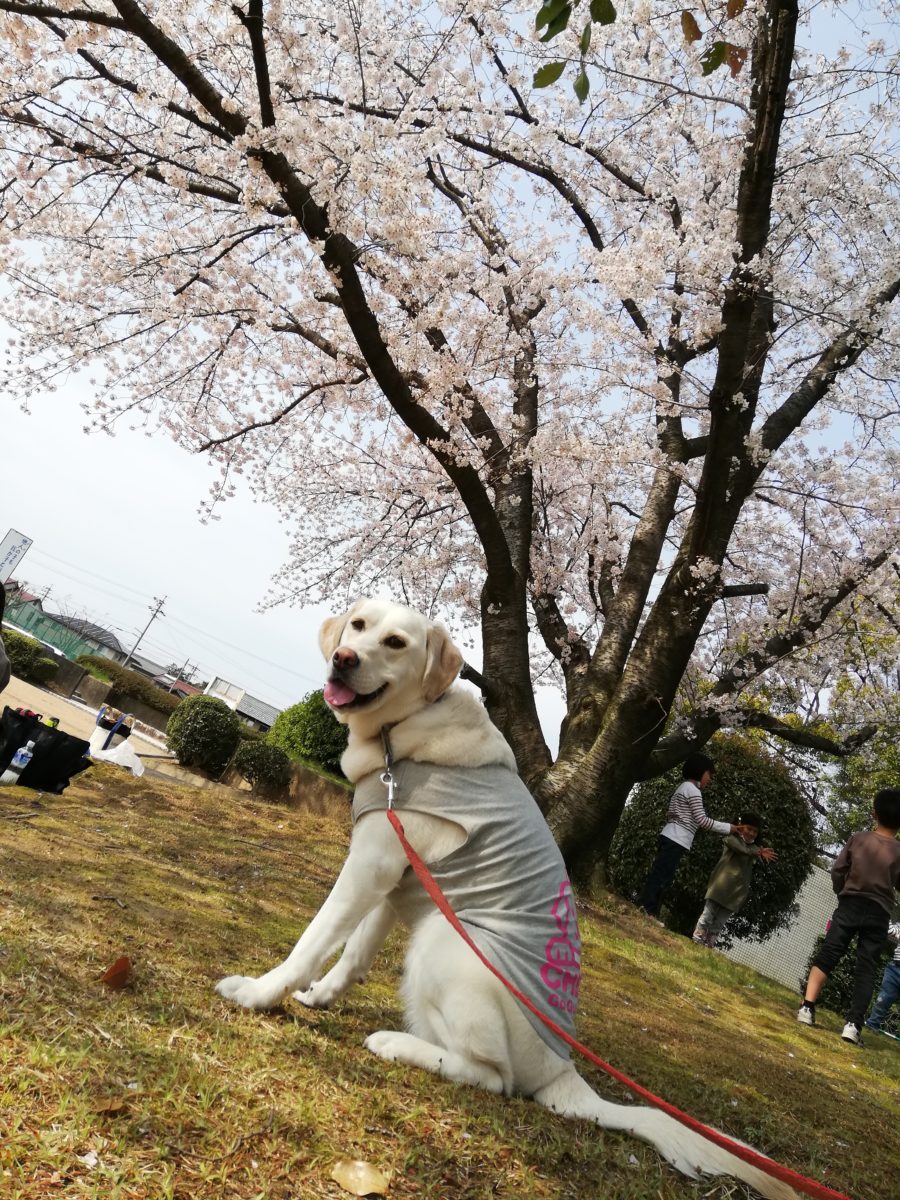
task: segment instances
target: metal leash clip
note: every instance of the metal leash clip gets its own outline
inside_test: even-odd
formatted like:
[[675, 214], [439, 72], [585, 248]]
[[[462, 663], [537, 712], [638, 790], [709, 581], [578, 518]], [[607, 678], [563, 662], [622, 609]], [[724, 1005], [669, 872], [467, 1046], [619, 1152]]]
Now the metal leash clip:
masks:
[[381, 730], [381, 735], [384, 752], [385, 771], [381, 774], [380, 780], [388, 789], [387, 809], [391, 811], [394, 807], [394, 796], [396, 785], [391, 769], [393, 762], [393, 757], [389, 734], [389, 726], [384, 726]]
[[396, 785], [393, 775], [389, 769], [381, 774], [380, 779], [383, 784], [387, 787], [388, 791], [387, 805], [388, 811], [394, 808], [394, 794]]

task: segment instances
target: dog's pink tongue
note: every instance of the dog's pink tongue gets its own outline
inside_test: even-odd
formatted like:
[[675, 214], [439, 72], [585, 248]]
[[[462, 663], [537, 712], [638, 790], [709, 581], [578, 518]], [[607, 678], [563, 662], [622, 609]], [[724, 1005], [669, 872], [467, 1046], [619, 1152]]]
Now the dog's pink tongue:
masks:
[[324, 698], [326, 702], [336, 707], [340, 707], [351, 703], [356, 697], [356, 693], [342, 682], [335, 680], [330, 680], [325, 685], [323, 692]]

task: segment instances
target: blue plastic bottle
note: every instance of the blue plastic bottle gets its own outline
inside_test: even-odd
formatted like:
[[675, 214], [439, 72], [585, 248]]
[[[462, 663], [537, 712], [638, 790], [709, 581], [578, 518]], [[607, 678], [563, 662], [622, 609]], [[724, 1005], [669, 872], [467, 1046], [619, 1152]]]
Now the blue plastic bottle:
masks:
[[20, 776], [31, 760], [33, 755], [34, 741], [28, 741], [26, 745], [16, 751], [9, 765], [0, 777], [0, 784], [5, 786], [18, 784]]

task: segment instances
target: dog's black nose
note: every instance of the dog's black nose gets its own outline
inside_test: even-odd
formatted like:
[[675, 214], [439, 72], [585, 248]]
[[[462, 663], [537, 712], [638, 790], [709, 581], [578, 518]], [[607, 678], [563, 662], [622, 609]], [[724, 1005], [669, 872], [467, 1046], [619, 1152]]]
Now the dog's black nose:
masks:
[[340, 647], [334, 651], [332, 658], [333, 665], [336, 669], [345, 670], [355, 667], [359, 665], [359, 658], [354, 650]]

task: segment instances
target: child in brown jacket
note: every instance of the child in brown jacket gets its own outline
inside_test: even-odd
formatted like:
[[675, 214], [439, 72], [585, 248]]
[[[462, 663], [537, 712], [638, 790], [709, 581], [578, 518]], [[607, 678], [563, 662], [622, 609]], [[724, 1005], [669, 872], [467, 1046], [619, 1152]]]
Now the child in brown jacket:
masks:
[[762, 823], [758, 813], [745, 811], [737, 820], [738, 832], [729, 834], [725, 839], [722, 854], [710, 877], [705, 897], [706, 903], [693, 934], [693, 941], [711, 948], [715, 946], [722, 929], [729, 918], [743, 906], [749, 894], [753, 867], [756, 861], [773, 861], [778, 857], [772, 849], [755, 845]]
[[804, 1025], [815, 1026], [816, 1001], [826, 980], [856, 938], [856, 945], [853, 989], [842, 1039], [861, 1046], [861, 1030], [874, 988], [879, 956], [887, 938], [890, 919], [900, 885], [900, 788], [883, 788], [876, 794], [873, 807], [875, 829], [852, 835], [832, 865], [831, 875], [838, 902], [822, 946], [812, 962], [797, 1020]]

